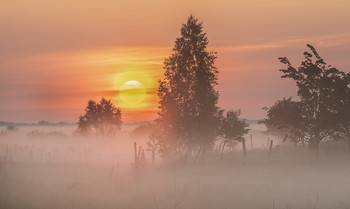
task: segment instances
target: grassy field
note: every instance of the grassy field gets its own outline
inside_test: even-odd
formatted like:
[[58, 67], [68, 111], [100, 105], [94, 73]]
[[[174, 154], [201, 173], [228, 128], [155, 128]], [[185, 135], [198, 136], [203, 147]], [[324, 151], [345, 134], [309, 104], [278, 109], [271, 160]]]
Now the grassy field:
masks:
[[[215, 152], [209, 155], [206, 163], [197, 164], [189, 163], [185, 165], [178, 163], [164, 164], [158, 158], [155, 166], [149, 162], [136, 174], [133, 168], [133, 142], [128, 135], [128, 130], [121, 132], [117, 138], [112, 140], [83, 139], [70, 136], [57, 136], [47, 135], [38, 137], [21, 134], [5, 135], [0, 137], [0, 208], [53, 208], [77, 208], [81, 209], [98, 208], [247, 208], [260, 208], [264, 209], [283, 208], [289, 209], [296, 208], [306, 209], [323, 208], [345, 209], [350, 207], [350, 157], [348, 153], [348, 145], [344, 142], [326, 142], [321, 145], [318, 158], [305, 147], [289, 145], [278, 145], [273, 148], [270, 161], [268, 157], [268, 150], [264, 147], [265, 139], [261, 139], [261, 146], [256, 143], [256, 148], [248, 150], [247, 159], [243, 160], [242, 153], [238, 150], [225, 153], [224, 161], [220, 163], [220, 154]], [[137, 142], [142, 145], [142, 141]]]

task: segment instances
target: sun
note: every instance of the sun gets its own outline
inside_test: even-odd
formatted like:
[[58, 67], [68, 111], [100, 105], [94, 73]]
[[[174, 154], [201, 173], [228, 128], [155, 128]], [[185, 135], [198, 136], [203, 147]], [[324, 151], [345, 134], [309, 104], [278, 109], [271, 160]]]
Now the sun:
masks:
[[129, 80], [122, 84], [119, 89], [119, 98], [129, 107], [137, 107], [141, 105], [145, 99], [147, 94], [146, 89], [143, 84], [138, 81], [134, 80]]
[[115, 97], [112, 98], [117, 105], [125, 111], [136, 111], [143, 110], [150, 107], [149, 105], [154, 103], [156, 97], [154, 89], [156, 84], [154, 76], [145, 70], [139, 69], [134, 71], [129, 69], [129, 71], [119, 72], [112, 76], [113, 80], [113, 91], [116, 92]]

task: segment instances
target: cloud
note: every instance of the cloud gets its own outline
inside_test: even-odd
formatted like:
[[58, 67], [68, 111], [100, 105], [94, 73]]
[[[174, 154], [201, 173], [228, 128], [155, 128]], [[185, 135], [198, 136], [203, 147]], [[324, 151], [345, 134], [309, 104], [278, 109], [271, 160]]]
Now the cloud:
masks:
[[311, 43], [316, 46], [321, 47], [336, 47], [350, 44], [350, 33], [340, 33], [338, 34], [327, 35], [321, 36], [297, 37], [290, 37], [286, 39], [279, 40], [272, 42], [261, 43], [244, 45], [234, 44], [236, 45], [230, 45], [230, 43], [227, 43], [226, 46], [222, 46], [216, 47], [221, 50], [226, 51], [238, 52], [247, 51], [259, 51], [264, 50], [284, 48], [293, 47], [303, 44]]

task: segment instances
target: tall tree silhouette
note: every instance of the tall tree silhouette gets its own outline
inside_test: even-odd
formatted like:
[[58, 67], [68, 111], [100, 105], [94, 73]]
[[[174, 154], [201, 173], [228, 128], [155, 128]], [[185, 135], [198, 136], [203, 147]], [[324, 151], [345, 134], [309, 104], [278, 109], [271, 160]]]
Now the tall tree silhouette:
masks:
[[307, 45], [312, 53], [304, 52], [304, 57], [305, 59], [298, 68], [293, 67], [286, 57], [279, 58], [282, 63], [287, 65], [287, 69], [279, 70], [285, 74], [280, 77], [285, 78], [290, 78], [295, 80], [298, 90], [298, 95], [300, 99], [298, 106], [301, 112], [301, 120], [298, 122], [303, 125], [297, 126], [299, 134], [301, 131], [305, 135], [305, 139], [309, 142], [310, 147], [317, 150], [319, 144], [323, 139], [332, 137], [335, 138], [341, 129], [339, 127], [346, 124], [346, 119], [339, 116], [348, 110], [350, 106], [346, 106], [346, 101], [348, 100], [350, 79], [350, 74], [347, 74], [327, 64], [319, 55], [313, 46]]
[[203, 31], [201, 23], [191, 15], [181, 29], [181, 36], [176, 39], [172, 53], [164, 62], [164, 79], [159, 81], [158, 95], [160, 99], [159, 114], [158, 122], [163, 133], [161, 136], [159, 144], [163, 145], [162, 149], [165, 155], [171, 154], [186, 153], [188, 157], [197, 149], [197, 155], [200, 151], [204, 159], [207, 150], [211, 148], [216, 135], [217, 128], [219, 123], [217, 103], [218, 99], [218, 93], [215, 89], [217, 82], [218, 71], [215, 66], [216, 52], [207, 51], [208, 40], [206, 35]]
[[122, 123], [121, 118], [121, 112], [120, 108], [115, 107], [110, 100], [107, 100], [103, 97], [99, 103], [91, 99], [85, 109], [85, 114], [79, 117], [78, 126], [77, 132], [84, 135], [91, 135], [101, 137], [107, 137], [114, 136], [119, 129]]

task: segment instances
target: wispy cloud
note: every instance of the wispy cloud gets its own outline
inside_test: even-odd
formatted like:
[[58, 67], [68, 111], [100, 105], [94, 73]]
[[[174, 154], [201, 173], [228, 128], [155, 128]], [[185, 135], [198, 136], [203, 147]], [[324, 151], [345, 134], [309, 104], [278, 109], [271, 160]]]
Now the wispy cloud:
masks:
[[[48, 114], [51, 114], [51, 110], [61, 109], [62, 111], [81, 110], [71, 114], [73, 117], [78, 115], [84, 108], [88, 99], [99, 99], [102, 97], [111, 98], [116, 105], [123, 106], [118, 96], [118, 86], [123, 82], [134, 79], [140, 79], [147, 90], [147, 96], [143, 104], [142, 108], [132, 108], [132, 112], [137, 112], [142, 115], [144, 110], [150, 111], [145, 115], [154, 117], [157, 106], [157, 102], [155, 86], [159, 78], [162, 74], [162, 66], [164, 57], [168, 56], [171, 51], [171, 47], [152, 47], [142, 46], [138, 47], [118, 46], [85, 50], [80, 50], [61, 52], [41, 54], [34, 55], [15, 60], [9, 60], [0, 64], [0, 67], [11, 69], [7, 71], [1, 71], [0, 76], [1, 86], [6, 88], [0, 88], [0, 96], [7, 101], [0, 101], [2, 107], [6, 110], [10, 109], [14, 104], [18, 107], [21, 103], [26, 103], [26, 110], [39, 109]], [[124, 104], [123, 108], [125, 120], [129, 118], [129, 109]], [[136, 113], [131, 117], [138, 118]]]
[[341, 34], [336, 34], [320, 36], [298, 37], [290, 37], [286, 39], [269, 42], [265, 42], [253, 44], [248, 44], [242, 45], [236, 44], [232, 45], [228, 42], [225, 47], [222, 45], [218, 47], [220, 50], [229, 51], [238, 51], [236, 52], [245, 51], [257, 51], [273, 49], [292, 47], [302, 44], [311, 43], [319, 47], [336, 47], [350, 44], [350, 33], [339, 33]]
[[99, 65], [118, 64], [137, 64], [137, 63], [145, 65], [150, 64], [162, 64], [165, 55], [169, 53], [171, 49], [168, 47], [124, 47], [126, 46], [121, 47], [115, 46], [117, 47], [112, 47], [104, 48], [97, 50], [84, 51], [84, 52], [75, 54], [76, 60], [81, 62], [85, 64]]

